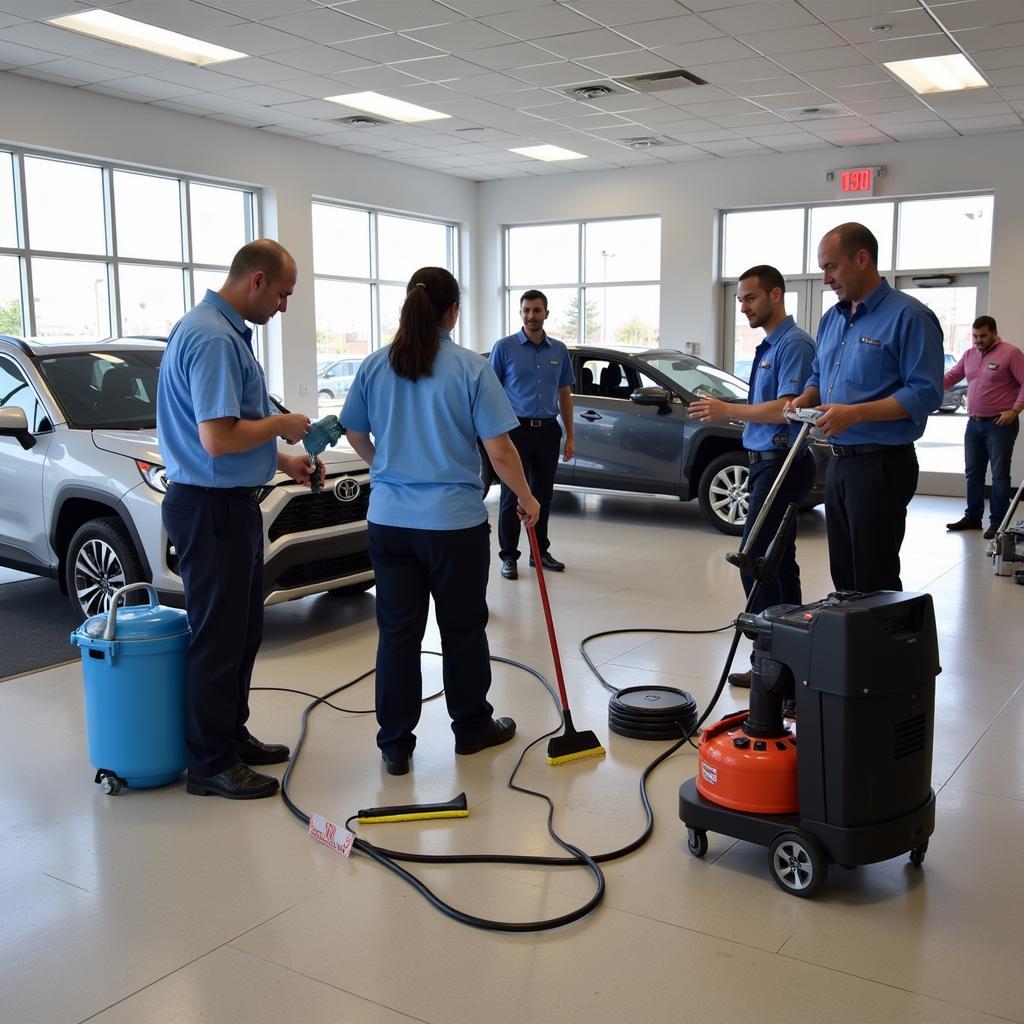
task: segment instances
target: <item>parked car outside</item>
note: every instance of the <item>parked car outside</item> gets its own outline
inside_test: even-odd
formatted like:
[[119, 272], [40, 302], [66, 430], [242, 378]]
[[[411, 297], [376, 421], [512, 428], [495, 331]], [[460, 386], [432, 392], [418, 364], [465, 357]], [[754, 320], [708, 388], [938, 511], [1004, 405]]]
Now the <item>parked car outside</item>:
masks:
[[[159, 367], [165, 346], [162, 341], [129, 338], [99, 342], [27, 341], [0, 335], [0, 524], [0, 565], [56, 579], [77, 613], [83, 617], [108, 609], [112, 592], [129, 582], [153, 582], [163, 604], [183, 605], [183, 589], [175, 553], [161, 525], [161, 506], [167, 483], [156, 434], [156, 395]], [[323, 591], [354, 594], [374, 585], [366, 541], [366, 515], [370, 486], [367, 466], [351, 449], [338, 447], [321, 455], [327, 474], [326, 488], [316, 494], [279, 473], [263, 489], [260, 504], [265, 530], [264, 602], [269, 605]]]
[[[569, 346], [576, 378], [573, 394], [576, 456], [568, 463], [558, 462], [555, 487], [673, 496], [685, 502], [696, 498], [707, 521], [717, 529], [732, 536], [741, 534], [747, 517], [749, 464], [742, 443], [743, 422], [704, 423], [687, 417], [688, 405], [697, 398], [712, 397], [739, 404], [747, 401], [748, 383], [709, 362], [674, 349], [624, 350], [586, 346]], [[824, 501], [825, 470], [832, 451], [827, 444], [814, 442], [810, 446], [816, 462], [816, 480], [804, 507], [810, 509]], [[485, 465], [485, 481], [493, 472]]]
[[[949, 388], [944, 389], [943, 396], [938, 411], [945, 413], [953, 413], [966, 408], [967, 392], [967, 383], [966, 378]], [[950, 353], [944, 353], [944, 373], [948, 373], [958, 362], [958, 357]]]
[[319, 401], [339, 401], [345, 398], [350, 388], [356, 373], [362, 361], [362, 357], [350, 357], [331, 361], [318, 370], [317, 384]]

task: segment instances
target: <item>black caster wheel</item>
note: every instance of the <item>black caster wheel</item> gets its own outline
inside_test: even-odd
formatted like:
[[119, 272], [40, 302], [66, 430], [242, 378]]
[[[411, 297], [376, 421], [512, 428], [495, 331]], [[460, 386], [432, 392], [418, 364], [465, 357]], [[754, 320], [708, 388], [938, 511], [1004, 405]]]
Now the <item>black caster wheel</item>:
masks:
[[795, 832], [787, 832], [776, 837], [771, 844], [769, 851], [769, 869], [773, 879], [781, 889], [791, 895], [803, 898], [809, 898], [815, 895], [825, 881], [827, 874], [827, 862], [816, 841], [807, 835]]
[[909, 857], [910, 863], [917, 867], [922, 867], [928, 847], [928, 842], [926, 839], [925, 842], [917, 847], [910, 851]]
[[697, 858], [702, 858], [708, 853], [708, 847], [707, 832], [702, 829], [687, 829], [687, 848], [692, 855]]
[[126, 786], [116, 774], [102, 770], [97, 773], [94, 781], [99, 785], [102, 792], [112, 796], [120, 794]]

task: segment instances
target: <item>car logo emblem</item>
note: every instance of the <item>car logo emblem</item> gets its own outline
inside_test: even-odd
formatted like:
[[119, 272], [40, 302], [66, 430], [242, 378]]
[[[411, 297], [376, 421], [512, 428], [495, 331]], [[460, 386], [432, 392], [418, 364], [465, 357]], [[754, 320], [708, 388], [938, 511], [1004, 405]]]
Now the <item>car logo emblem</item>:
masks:
[[360, 485], [355, 479], [348, 477], [343, 477], [336, 482], [333, 489], [334, 495], [336, 499], [342, 502], [352, 502], [360, 495], [361, 491]]

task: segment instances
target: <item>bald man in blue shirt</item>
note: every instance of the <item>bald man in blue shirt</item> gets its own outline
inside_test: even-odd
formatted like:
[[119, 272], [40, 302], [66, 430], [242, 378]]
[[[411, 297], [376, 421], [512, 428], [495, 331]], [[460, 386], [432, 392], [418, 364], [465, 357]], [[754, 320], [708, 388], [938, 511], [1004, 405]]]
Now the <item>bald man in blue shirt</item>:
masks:
[[787, 407], [820, 407], [823, 414], [816, 425], [831, 443], [834, 456], [829, 466], [826, 488], [826, 520], [832, 579], [837, 589], [854, 591], [901, 590], [900, 549], [905, 532], [907, 507], [916, 490], [919, 472], [914, 443], [925, 431], [929, 414], [938, 408], [943, 392], [943, 333], [935, 314], [916, 298], [892, 289], [877, 271], [878, 242], [866, 226], [850, 221], [824, 235], [817, 251], [824, 283], [832, 287], [839, 301], [820, 321], [816, 355], [806, 390]]

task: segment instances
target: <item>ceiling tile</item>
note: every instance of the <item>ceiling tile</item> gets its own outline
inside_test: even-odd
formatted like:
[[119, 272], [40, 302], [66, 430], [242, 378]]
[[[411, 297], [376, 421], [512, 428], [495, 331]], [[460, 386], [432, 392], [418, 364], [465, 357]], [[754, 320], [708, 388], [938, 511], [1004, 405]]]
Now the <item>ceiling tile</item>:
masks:
[[759, 111], [747, 113], [725, 114], [708, 118], [721, 127], [731, 129], [749, 137], [753, 134], [761, 134], [766, 130], [766, 126], [788, 126], [787, 122], [779, 115], [766, 111]]
[[541, 7], [532, 7], [527, 11], [514, 11], [480, 18], [485, 24], [515, 37], [528, 40], [541, 39], [551, 36], [587, 31], [598, 27], [595, 22], [565, 7], [548, 4]]
[[[15, 18], [40, 21], [52, 18], [82, 12], [82, 7], [71, 0], [4, 0], [0, 6], [0, 11]], [[5, 24], [14, 24], [13, 20]]]
[[128, 99], [147, 101], [170, 99], [176, 97], [182, 97], [197, 93], [196, 90], [174, 83], [161, 81], [156, 79], [142, 76], [120, 79], [115, 82], [107, 83], [106, 90], [111, 94], [116, 94]]
[[685, 68], [692, 64], [706, 64], [721, 61], [745, 59], [758, 56], [752, 49], [737, 40], [729, 38], [709, 39], [711, 40], [678, 45], [658, 46], [653, 51], [680, 67]]
[[259, 56], [270, 53], [293, 49], [303, 44], [303, 38], [255, 23], [249, 23], [228, 28], [204, 31], [202, 37], [205, 41], [243, 52], [251, 56]]
[[359, 68], [370, 66], [371, 62], [327, 46], [306, 46], [292, 50], [273, 54], [273, 61], [284, 66], [316, 74], [341, 73]]
[[438, 50], [418, 41], [396, 34], [389, 34], [359, 40], [355, 40], [340, 44], [339, 48], [354, 55], [375, 63], [392, 63], [440, 55]]
[[[136, 74], [151, 74], [157, 71], [169, 70], [183, 66], [179, 62], [157, 55], [119, 46], [110, 46], [105, 48], [88, 52], [87, 59], [91, 62], [120, 69]], [[244, 61], [231, 62], [232, 66], [244, 63]]]
[[82, 84], [72, 79], [42, 70], [37, 70], [46, 67], [43, 64], [27, 67], [13, 68], [12, 73], [25, 77], [36, 78], [42, 80], [69, 87], [76, 87]]
[[856, 0], [856, 4], [851, 4], [850, 0], [802, 0], [804, 6], [823, 21], [830, 23], [837, 20], [848, 19], [851, 13], [855, 13], [862, 17], [865, 17], [902, 11], [918, 6], [916, 0]]
[[695, 116], [702, 118], [715, 118], [728, 115], [759, 113], [766, 113], [763, 109], [745, 100], [734, 99], [710, 103], [687, 105], [686, 109]]
[[1024, 85], [1024, 67], [1013, 67], [987, 72], [985, 76], [992, 85], [998, 87], [1004, 95], [1009, 95], [1010, 89], [1006, 88]]
[[323, 44], [329, 45], [381, 34], [380, 29], [332, 9], [320, 9], [266, 20], [263, 24], [269, 27]]
[[344, 110], [336, 104], [316, 99], [306, 99], [302, 101], [273, 103], [274, 109], [279, 113], [297, 118], [312, 118], [322, 120], [329, 120], [345, 116]]
[[[223, 66], [223, 72], [237, 78], [259, 84], [271, 84], [289, 78], [295, 78], [297, 74], [296, 69], [268, 60], [255, 57], [229, 62]], [[89, 59], [96, 59], [97, 55], [92, 54]]]
[[490, 73], [456, 80], [449, 83], [450, 88], [454, 91], [482, 97], [513, 93], [523, 85], [520, 81], [498, 73]]
[[506, 44], [514, 41], [510, 36], [491, 27], [472, 20], [467, 20], [438, 28], [410, 31], [407, 35], [443, 50], [458, 54], [464, 50], [479, 49]]
[[461, 20], [460, 14], [430, 0], [363, 0], [351, 0], [342, 7], [344, 13], [367, 21], [388, 30], [401, 31], [434, 26]]
[[701, 144], [701, 148], [720, 156], [745, 155], [763, 154], [768, 151], [765, 147], [750, 139], [732, 139], [734, 140], [708, 141]]
[[73, 58], [61, 58], [32, 66], [36, 69], [49, 75], [56, 75], [83, 84], [94, 84], [132, 77], [131, 72], [115, 69]]
[[713, 85], [729, 85], [773, 78], [777, 76], [779, 69], [776, 65], [762, 58], [752, 58], [747, 60], [719, 62], [714, 64], [689, 66], [687, 70]]
[[974, 0], [974, 2], [951, 3], [932, 9], [935, 15], [945, 28], [951, 31], [959, 31], [964, 29], [988, 27], [1020, 21], [1024, 14], [1020, 0]]
[[559, 59], [548, 51], [526, 42], [519, 41], [496, 46], [460, 52], [458, 57], [487, 69], [498, 71], [553, 62]]
[[1019, 115], [1015, 114], [1008, 115], [973, 118], [962, 120], [954, 119], [950, 121], [954, 128], [965, 134], [970, 134], [1008, 128], [1021, 129], [1024, 125]]
[[606, 29], [595, 30], [552, 37], [543, 39], [544, 48], [559, 56], [570, 59], [601, 56], [636, 49], [635, 43]]
[[396, 67], [403, 72], [428, 82], [437, 82], [483, 74], [484, 69], [458, 57], [449, 55], [437, 56], [399, 62]]
[[958, 136], [958, 131], [944, 122], [934, 124], [908, 124], [891, 127], [887, 132], [892, 138], [898, 141], [908, 141], [916, 139], [926, 139]]
[[940, 33], [859, 45], [862, 52], [878, 63], [907, 60], [944, 55], [956, 52], [948, 37]]
[[803, 73], [802, 77], [812, 85], [824, 89], [892, 81], [888, 73], [874, 64], [854, 67], [810, 72]]
[[419, 80], [401, 71], [399, 67], [375, 66], [331, 75], [327, 76], [337, 83], [334, 88], [335, 93], [349, 91], [386, 91], [390, 93], [409, 85], [424, 85]]
[[869, 84], [831, 87], [828, 92], [838, 100], [844, 103], [848, 101], [893, 98], [902, 98], [913, 95], [909, 89], [893, 78], [888, 81]]
[[785, 94], [776, 96], [768, 96], [759, 98], [759, 103], [771, 110], [789, 110], [797, 108], [803, 108], [826, 105], [830, 102], [829, 97], [822, 92], [809, 90], [801, 92]]
[[630, 0], [626, 3], [621, 0], [564, 0], [565, 5], [602, 24], [611, 27], [667, 18], [678, 14], [681, 6], [674, 0]]
[[942, 121], [942, 119], [936, 114], [921, 105], [918, 109], [896, 111], [888, 113], [868, 114], [864, 115], [869, 122], [887, 130], [891, 127], [918, 123], [922, 124]]
[[592, 70], [606, 76], [621, 77], [675, 70], [675, 66], [669, 61], [648, 50], [633, 50], [628, 52], [601, 57], [580, 59], [579, 63]]
[[804, 133], [798, 135], [783, 135], [764, 137], [753, 137], [753, 141], [759, 142], [767, 148], [781, 152], [828, 148], [832, 145]]
[[4, 38], [0, 38], [0, 62], [13, 66], [30, 66], [50, 61], [56, 57], [52, 51], [47, 51], [18, 44], [11, 42]]
[[525, 68], [509, 69], [508, 76], [528, 85], [558, 87], [589, 82], [601, 77], [589, 67], [565, 61]]
[[239, 87], [239, 80], [216, 72], [197, 67], [187, 66], [182, 66], [169, 70], [155, 73], [152, 77], [162, 80], [184, 85], [201, 91], [210, 93], [225, 92]]
[[3, 41], [60, 55], [74, 56], [110, 47], [109, 42], [40, 23], [27, 22], [4, 29]]
[[790, 53], [776, 58], [779, 63], [795, 73], [800, 74], [809, 71], [825, 70], [870, 64], [859, 51], [850, 45], [839, 46], [799, 53]]
[[991, 69], [997, 69], [1024, 66], [1024, 46], [1006, 46], [1008, 47], [987, 50], [971, 56], [978, 67], [984, 70]]
[[702, 13], [703, 17], [713, 25], [732, 35], [744, 35], [761, 31], [773, 31], [794, 27], [817, 24], [817, 18], [811, 14], [796, 0], [761, 0], [757, 2]]
[[816, 25], [760, 32], [753, 35], [741, 35], [739, 39], [756, 50], [768, 55], [793, 53], [834, 47], [842, 42], [826, 25]]
[[794, 76], [782, 75], [769, 78], [731, 85], [731, 91], [745, 98], [754, 98], [766, 96], [777, 96], [785, 94], [805, 91], [807, 87], [805, 82]]
[[276, 105], [301, 101], [302, 97], [298, 94], [268, 85], [251, 85], [231, 90], [222, 95], [238, 101], [251, 103], [264, 106]]
[[617, 31], [644, 46], [666, 46], [697, 42], [707, 39], [724, 37], [722, 31], [699, 17], [680, 14], [675, 17], [636, 24], [630, 23], [618, 27]]
[[[875, 16], [829, 22], [832, 30], [850, 42], [855, 43], [873, 43], [894, 39], [933, 34], [939, 31], [938, 27], [925, 10], [919, 8], [901, 13], [891, 13], [882, 18]], [[888, 31], [876, 31], [882, 26], [888, 26]]]
[[1024, 45], [1024, 21], [1016, 23], [985, 28], [974, 29], [957, 32], [954, 37], [972, 56], [976, 51], [1003, 48], [1012, 46], [1016, 47]]
[[941, 114], [949, 108], [968, 107], [978, 107], [1000, 101], [998, 94], [992, 88], [980, 88], [976, 89], [942, 93], [928, 94], [927, 103]]
[[318, 10], [320, 5], [313, 0], [205, 0], [207, 6], [235, 14], [253, 21], [259, 21], [290, 14]]

